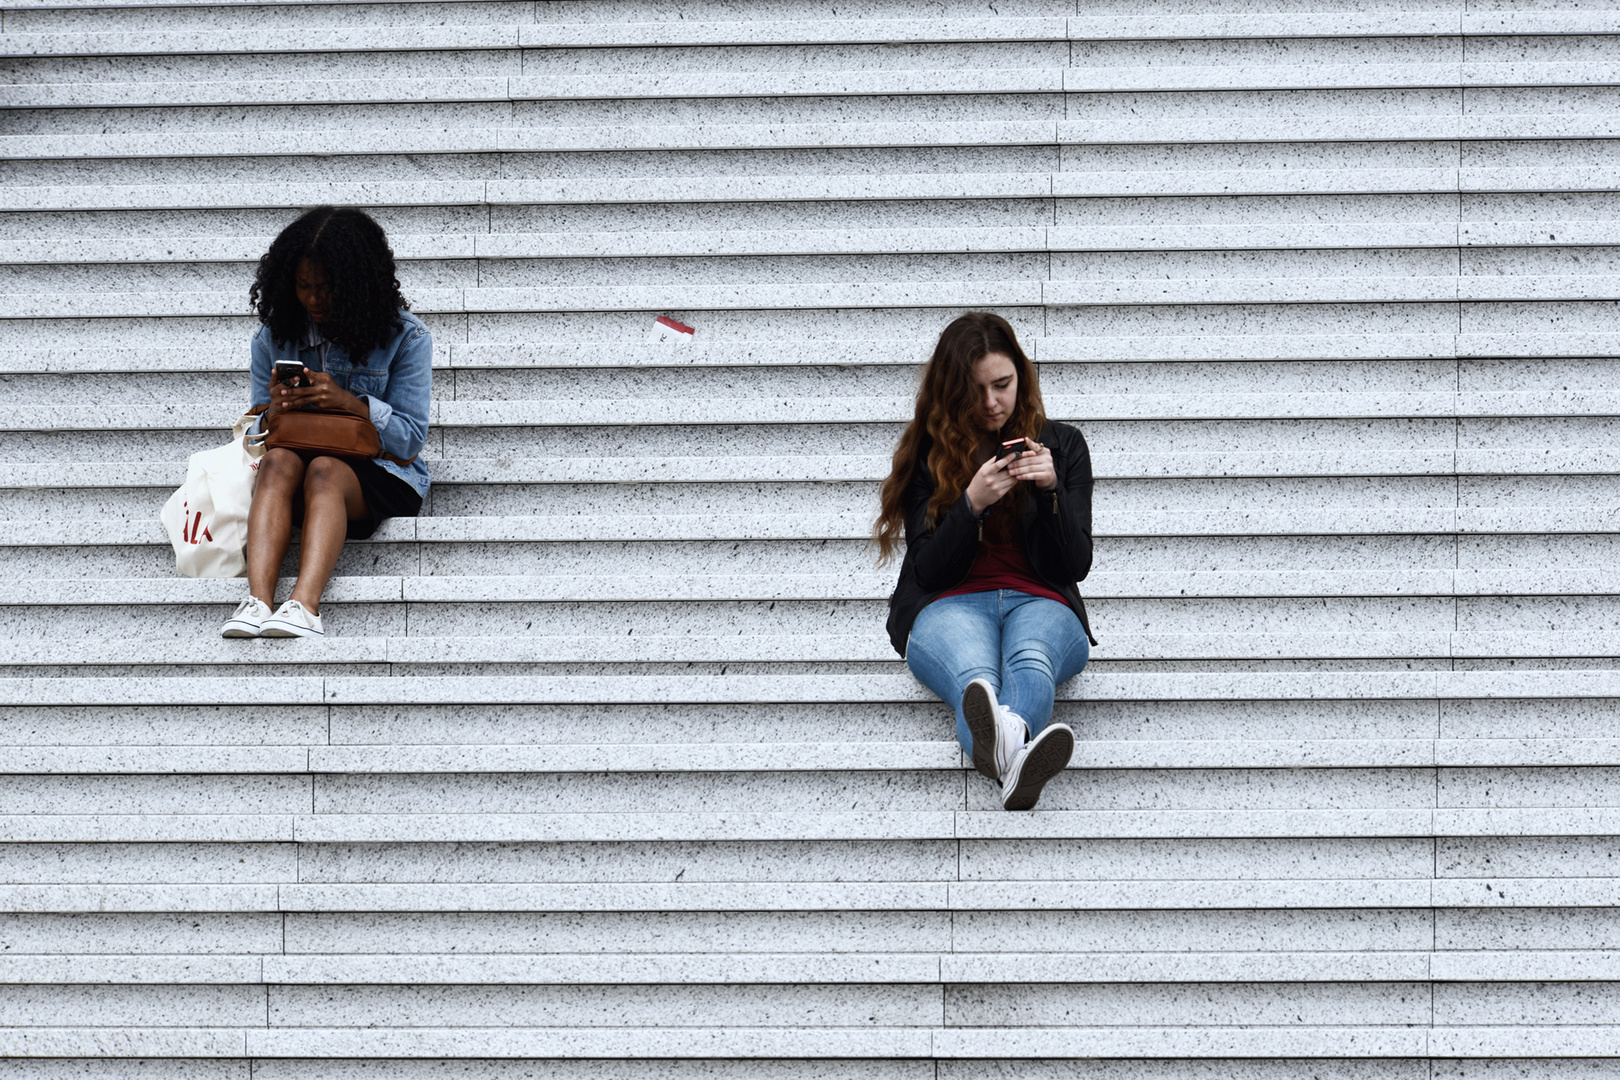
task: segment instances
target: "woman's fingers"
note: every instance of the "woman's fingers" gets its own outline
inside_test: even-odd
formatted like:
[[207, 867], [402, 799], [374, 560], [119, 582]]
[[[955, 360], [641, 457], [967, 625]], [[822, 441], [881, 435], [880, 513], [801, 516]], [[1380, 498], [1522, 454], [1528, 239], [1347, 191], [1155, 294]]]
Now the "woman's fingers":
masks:
[[1018, 480], [1028, 480], [1039, 485], [1056, 483], [1055, 469], [1051, 452], [1043, 446], [1034, 451], [1021, 456], [1020, 460], [1009, 470]]
[[1020, 478], [1035, 475], [1043, 475], [1054, 472], [1050, 456], [1019, 463], [1013, 470]]
[[292, 389], [284, 392], [281, 400], [283, 408], [301, 408], [311, 406], [320, 407], [325, 401], [328, 395], [327, 387], [311, 387]]

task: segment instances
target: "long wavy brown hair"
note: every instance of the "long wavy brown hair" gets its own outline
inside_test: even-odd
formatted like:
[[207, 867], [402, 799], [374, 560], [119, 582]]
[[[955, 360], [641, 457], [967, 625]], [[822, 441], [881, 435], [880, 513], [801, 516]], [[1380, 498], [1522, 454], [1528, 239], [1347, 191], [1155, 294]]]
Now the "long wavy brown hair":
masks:
[[[880, 549], [880, 564], [888, 562], [897, 550], [904, 533], [905, 510], [901, 499], [915, 472], [920, 449], [926, 439], [929, 444], [927, 466], [936, 486], [928, 505], [928, 522], [933, 525], [961, 496], [979, 468], [978, 453], [984, 434], [976, 422], [977, 390], [972, 377], [975, 364], [986, 355], [1000, 353], [1010, 357], [1018, 374], [1016, 407], [1001, 431], [1002, 440], [1019, 437], [1036, 438], [1046, 420], [1036, 369], [1021, 348], [1010, 324], [1003, 317], [987, 312], [969, 312], [952, 321], [941, 334], [922, 375], [913, 416], [894, 451], [890, 473], [881, 486], [881, 510], [873, 530], [873, 540]], [[1008, 497], [1023, 498], [1021, 484]]]

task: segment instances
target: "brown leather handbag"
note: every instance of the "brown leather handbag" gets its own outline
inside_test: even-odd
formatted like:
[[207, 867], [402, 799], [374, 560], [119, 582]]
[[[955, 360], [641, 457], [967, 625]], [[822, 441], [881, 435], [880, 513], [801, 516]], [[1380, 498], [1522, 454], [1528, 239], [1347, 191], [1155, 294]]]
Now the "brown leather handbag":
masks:
[[[284, 448], [298, 452], [324, 454], [338, 457], [367, 458], [383, 457], [398, 464], [404, 465], [415, 459], [402, 459], [382, 452], [377, 430], [368, 419], [346, 411], [323, 411], [299, 409], [279, 411], [264, 424], [263, 444], [269, 449]], [[254, 411], [263, 412], [266, 407], [260, 406]]]
[[283, 448], [295, 451], [323, 453], [331, 456], [374, 458], [380, 454], [380, 441], [376, 429], [369, 420], [348, 412], [290, 409], [277, 412], [267, 420], [265, 444], [268, 448]]

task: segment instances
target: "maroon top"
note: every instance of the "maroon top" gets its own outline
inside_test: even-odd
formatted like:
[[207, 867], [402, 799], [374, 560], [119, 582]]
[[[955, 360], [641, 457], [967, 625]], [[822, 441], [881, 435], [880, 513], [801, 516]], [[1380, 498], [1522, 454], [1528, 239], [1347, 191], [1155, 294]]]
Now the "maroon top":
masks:
[[1005, 589], [1014, 590], [1067, 605], [1067, 600], [1036, 577], [1023, 549], [1020, 520], [1013, 498], [1005, 497], [993, 505], [983, 524], [980, 542], [967, 578], [955, 587], [941, 594], [938, 598]]

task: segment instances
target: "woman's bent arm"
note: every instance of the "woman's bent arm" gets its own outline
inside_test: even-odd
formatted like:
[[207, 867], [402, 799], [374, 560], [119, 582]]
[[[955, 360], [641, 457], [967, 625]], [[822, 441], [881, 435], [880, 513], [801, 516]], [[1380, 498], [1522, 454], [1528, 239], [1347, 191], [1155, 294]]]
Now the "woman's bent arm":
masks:
[[270, 353], [269, 332], [268, 327], [260, 326], [253, 336], [250, 345], [250, 406], [268, 406], [271, 400], [269, 388], [273, 367], [273, 360]]
[[959, 497], [932, 529], [927, 524], [927, 508], [935, 488], [924, 457], [918, 463], [904, 497], [906, 512], [906, 539], [918, 585], [925, 591], [932, 592], [952, 588], [968, 574], [977, 551], [978, 521], [965, 494]]
[[382, 420], [378, 430], [382, 451], [403, 460], [414, 458], [422, 452], [428, 428], [432, 367], [432, 338], [425, 326], [408, 324], [408, 328], [389, 370], [388, 382], [380, 398], [390, 407], [390, 414]]
[[1058, 550], [1064, 571], [1069, 580], [1077, 582], [1086, 579], [1093, 561], [1092, 515], [1092, 494], [1094, 483], [1088, 445], [1079, 431], [1072, 431], [1072, 438], [1065, 440], [1063, 469], [1059, 488], [1051, 493], [1035, 493], [1037, 504], [1037, 520], [1048, 528], [1050, 539]]

